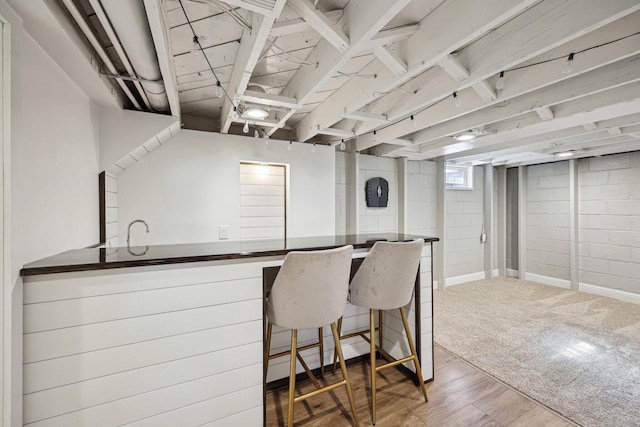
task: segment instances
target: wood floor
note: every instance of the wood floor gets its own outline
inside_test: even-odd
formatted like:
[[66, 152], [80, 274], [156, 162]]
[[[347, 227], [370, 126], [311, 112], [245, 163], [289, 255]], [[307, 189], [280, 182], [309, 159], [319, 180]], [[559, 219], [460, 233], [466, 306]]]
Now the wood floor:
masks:
[[[560, 427], [574, 426], [551, 411], [508, 387], [436, 345], [435, 356], [435, 380], [428, 384], [429, 403], [425, 403], [419, 388], [394, 368], [390, 368], [382, 371], [377, 378], [377, 426], [430, 426], [451, 426]], [[354, 426], [344, 386], [334, 390], [295, 405], [295, 426]], [[349, 373], [361, 426], [370, 426], [369, 363], [360, 363], [349, 367]], [[285, 426], [287, 413], [287, 389], [267, 393], [267, 426]], [[297, 386], [297, 393], [312, 391], [314, 387], [308, 380]], [[334, 376], [329, 372], [324, 376], [327, 382], [341, 379], [339, 372]]]

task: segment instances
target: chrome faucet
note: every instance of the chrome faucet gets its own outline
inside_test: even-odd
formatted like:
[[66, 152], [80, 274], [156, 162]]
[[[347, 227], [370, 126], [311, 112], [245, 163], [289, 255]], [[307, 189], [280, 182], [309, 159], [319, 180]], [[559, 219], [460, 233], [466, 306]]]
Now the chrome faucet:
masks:
[[146, 229], [146, 233], [149, 233], [149, 227], [147, 223], [143, 220], [141, 219], [137, 219], [133, 221], [128, 225], [127, 240], [127, 247], [130, 247], [130, 232], [132, 225], [138, 222], [142, 223], [145, 225]]

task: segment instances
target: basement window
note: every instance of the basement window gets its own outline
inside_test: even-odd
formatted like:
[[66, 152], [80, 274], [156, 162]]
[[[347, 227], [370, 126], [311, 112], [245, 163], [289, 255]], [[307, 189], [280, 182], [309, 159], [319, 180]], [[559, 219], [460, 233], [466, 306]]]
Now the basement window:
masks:
[[454, 190], [473, 190], [473, 166], [446, 165], [446, 188]]

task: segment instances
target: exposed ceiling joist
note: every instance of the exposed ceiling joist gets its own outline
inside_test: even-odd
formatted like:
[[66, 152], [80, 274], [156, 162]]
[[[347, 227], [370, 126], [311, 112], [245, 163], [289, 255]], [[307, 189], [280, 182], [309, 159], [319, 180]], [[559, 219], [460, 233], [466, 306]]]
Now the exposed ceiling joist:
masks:
[[264, 105], [287, 108], [292, 109], [301, 107], [297, 99], [250, 90], [245, 90], [243, 94], [238, 95], [238, 99], [242, 101]]
[[[377, 79], [352, 79], [341, 88], [340, 93], [333, 95], [301, 121], [296, 127], [300, 140], [307, 140], [316, 134], [317, 126], [329, 127], [341, 120], [341, 111], [358, 111], [371, 102], [433, 66], [445, 56], [475, 40], [482, 35], [517, 15], [527, 8], [536, 3], [536, 0], [524, 0], [505, 5], [505, 1], [489, 0], [481, 2], [474, 0], [450, 0], [443, 3], [421, 22], [418, 30], [409, 38], [401, 42], [406, 53], [408, 72], [400, 76], [394, 76], [381, 64], [377, 67], [372, 67], [368, 72], [379, 75]], [[454, 27], [451, 22], [457, 22]]]
[[334, 136], [344, 138], [354, 137], [354, 133], [350, 131], [346, 131], [341, 129], [323, 128], [319, 128], [318, 130], [318, 134], [325, 135]]
[[479, 95], [486, 104], [493, 102], [497, 99], [496, 91], [492, 88], [486, 80], [482, 80], [472, 86], [473, 90]]
[[[245, 30], [243, 34], [234, 65], [227, 91], [235, 103], [238, 95], [244, 94], [254, 69], [259, 59], [260, 54], [268, 37], [276, 18], [262, 15], [253, 15], [251, 31]], [[221, 119], [221, 133], [227, 133], [232, 122], [233, 108], [233, 104], [229, 99], [225, 99], [222, 110]]]
[[[460, 89], [467, 87], [527, 60], [531, 59], [545, 52], [577, 38], [640, 9], [640, 3], [632, 0], [621, 0], [613, 2], [599, 2], [586, 9], [582, 3], [567, 2], [560, 5], [550, 2], [542, 2], [516, 17], [479, 40], [460, 51], [457, 58], [461, 63], [473, 63], [474, 66], [469, 78], [461, 82], [447, 82], [443, 79], [441, 84], [435, 84], [434, 80], [438, 76], [427, 72], [421, 78], [432, 80], [428, 89], [398, 105], [387, 113], [391, 120], [403, 117], [418, 109], [424, 108]], [[404, 124], [384, 129], [385, 137], [399, 137], [410, 132]], [[362, 143], [357, 143], [359, 150], [370, 148]], [[368, 132], [372, 127], [358, 129], [358, 133]], [[532, 35], [530, 29], [533, 24], [538, 31]], [[416, 79], [416, 84], [424, 84], [422, 80]], [[504, 43], [504, 39], [509, 39], [510, 43]]]
[[607, 128], [607, 133], [611, 136], [617, 136], [622, 135], [622, 130], [618, 127], [609, 127], [611, 128]]
[[333, 23], [327, 16], [315, 8], [315, 6], [307, 0], [289, 0], [288, 4], [298, 11], [304, 20], [320, 35], [341, 52], [345, 52], [349, 45], [349, 39], [338, 26]]
[[640, 113], [640, 83], [633, 83], [616, 89], [581, 98], [557, 106], [554, 119], [547, 121], [541, 121], [535, 113], [495, 124], [484, 128], [490, 134], [470, 143], [452, 142], [450, 138], [447, 143], [431, 144], [421, 149], [426, 158], [430, 158], [461, 153], [466, 153], [480, 145], [489, 152], [495, 144], [505, 143], [529, 137], [535, 137], [541, 134], [572, 127], [581, 126], [586, 123], [607, 120], [626, 115]]
[[407, 25], [381, 31], [376, 34], [372, 39], [370, 43], [371, 46], [386, 46], [398, 41], [411, 37], [418, 29], [419, 25], [415, 24]]
[[583, 125], [582, 125], [585, 130], [591, 132], [596, 130], [597, 128], [597, 124], [595, 123], [587, 123]]
[[385, 115], [370, 113], [368, 112], [356, 111], [354, 112], [346, 114], [342, 116], [346, 119], [361, 121], [370, 121], [378, 123], [386, 123], [389, 121]]
[[[605, 136], [603, 131], [592, 130], [586, 129], [585, 124], [577, 126], [546, 132], [531, 136], [492, 144], [488, 152], [486, 147], [481, 146], [465, 151], [463, 155], [459, 154], [452, 154], [445, 157], [446, 160], [457, 159], [461, 161], [467, 162], [484, 159], [501, 155], [505, 155], [517, 153], [526, 150], [534, 150], [554, 145], [569, 144], [586, 140], [599, 139]], [[606, 120], [602, 122], [603, 126], [625, 126], [640, 123], [640, 114], [631, 114]]]
[[[517, 71], [517, 80], [506, 75], [506, 86], [501, 90], [499, 98], [494, 102], [504, 102], [510, 99], [548, 86], [585, 72], [590, 71], [611, 63], [640, 53], [640, 34], [610, 45], [605, 49], [597, 49], [581, 53], [574, 65], [574, 72], [570, 75], [564, 74], [559, 71], [559, 66], [556, 61], [543, 64]], [[453, 116], [472, 112], [489, 107], [478, 98], [475, 102], [466, 99], [462, 106], [454, 111], [450, 103], [445, 103], [418, 113], [414, 115], [414, 121], [410, 124], [406, 121], [395, 124], [380, 132], [383, 136], [396, 137], [401, 136], [414, 132], [416, 128], [420, 129], [429, 126], [433, 126], [446, 120]], [[640, 26], [640, 12], [635, 12], [615, 24], [605, 26], [583, 37], [574, 40], [569, 43], [547, 52], [541, 59], [548, 57], [558, 57], [567, 52], [575, 51], [631, 34]], [[457, 130], [463, 130], [464, 126]]]
[[483, 126], [533, 111], [592, 94], [630, 83], [640, 81], [640, 68], [637, 63], [640, 59], [640, 56], [635, 56], [554, 84], [533, 92], [514, 98], [505, 105], [496, 105], [473, 112], [458, 118], [431, 127], [418, 132], [412, 137], [415, 143], [424, 143], [468, 129]]
[[[338, 52], [327, 40], [321, 40], [305, 60], [318, 66], [302, 65], [281, 93], [283, 96], [296, 97], [302, 104], [319, 90], [324, 84], [342, 68], [353, 55], [365, 49], [378, 32], [398, 13], [408, 4], [410, 0], [350, 0], [347, 4], [343, 18], [345, 27], [349, 28], [350, 44], [348, 49], [344, 52]], [[292, 111], [280, 117], [281, 123], [285, 123], [296, 111]], [[317, 127], [313, 130], [317, 135]]]
[[168, 34], [165, 16], [160, 0], [144, 0], [144, 5], [155, 48], [160, 70], [169, 104], [171, 114], [175, 117], [181, 118], [181, 108], [175, 71], [174, 61]]
[[[285, 0], [224, 0], [224, 2], [230, 5], [238, 7], [275, 19], [279, 17], [285, 4]], [[200, 3], [206, 3], [211, 4], [211, 2], [204, 0], [191, 0]]]
[[554, 116], [552, 111], [548, 106], [544, 106], [546, 107], [536, 108], [535, 110], [539, 117], [543, 120], [550, 120], [554, 118]]
[[[301, 18], [297, 18], [293, 19], [287, 20], [277, 22], [273, 25], [270, 36], [273, 37], [279, 37], [291, 34], [299, 33], [313, 29], [313, 27], [308, 22]], [[337, 21], [342, 15], [344, 11], [340, 10], [336, 10], [330, 11], [324, 14], [326, 18], [333, 22]]]
[[438, 66], [456, 81], [461, 81], [469, 77], [469, 73], [467, 69], [458, 61], [456, 59], [453, 55], [449, 54], [444, 57], [438, 62]]
[[392, 51], [388, 47], [382, 46], [377, 46], [372, 48], [372, 51], [377, 58], [395, 75], [401, 75], [407, 73], [407, 66], [405, 62], [400, 59], [396, 53]]

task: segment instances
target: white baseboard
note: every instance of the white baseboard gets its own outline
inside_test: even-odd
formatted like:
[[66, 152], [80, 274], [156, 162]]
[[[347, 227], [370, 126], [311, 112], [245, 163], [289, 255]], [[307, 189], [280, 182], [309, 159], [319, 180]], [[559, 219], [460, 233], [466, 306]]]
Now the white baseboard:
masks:
[[446, 280], [446, 287], [469, 282], [485, 279], [485, 275], [484, 271], [477, 272], [453, 277], [448, 277]]
[[507, 277], [519, 277], [519, 270], [509, 269], [505, 269], [505, 273]]
[[533, 281], [544, 284], [558, 287], [566, 289], [571, 289], [571, 282], [568, 280], [555, 278], [547, 276], [540, 275], [527, 272], [525, 275], [525, 280]]
[[580, 282], [579, 285], [579, 290], [583, 292], [594, 294], [607, 297], [612, 298], [631, 303], [640, 304], [640, 294], [638, 294], [620, 290], [612, 289]]
[[498, 269], [494, 269], [493, 271], [492, 269], [492, 277], [498, 277], [499, 275], [499, 271]]

